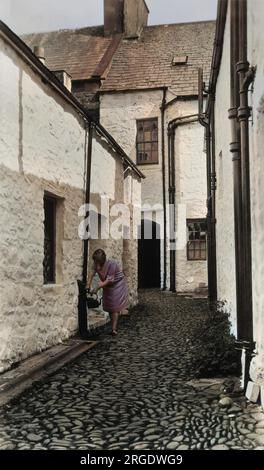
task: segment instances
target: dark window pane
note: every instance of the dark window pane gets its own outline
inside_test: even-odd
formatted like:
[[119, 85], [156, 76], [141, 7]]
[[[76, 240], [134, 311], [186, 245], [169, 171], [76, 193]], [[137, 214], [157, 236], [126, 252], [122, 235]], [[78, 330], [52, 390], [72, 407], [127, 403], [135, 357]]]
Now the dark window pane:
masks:
[[151, 132], [145, 132], [144, 138], [145, 142], [151, 142]]
[[43, 270], [44, 284], [55, 283], [55, 240], [56, 218], [56, 200], [48, 197], [44, 197], [44, 251]]
[[187, 221], [188, 235], [189, 240], [187, 244], [187, 260], [206, 260], [206, 223], [199, 220]]
[[144, 133], [139, 131], [138, 133], [138, 137], [137, 138], [138, 142], [143, 142], [144, 140]]
[[156, 151], [152, 151], [152, 160], [154, 163], [158, 162], [158, 152]]
[[152, 148], [152, 144], [150, 143], [145, 143], [145, 151], [147, 152], [151, 152]]

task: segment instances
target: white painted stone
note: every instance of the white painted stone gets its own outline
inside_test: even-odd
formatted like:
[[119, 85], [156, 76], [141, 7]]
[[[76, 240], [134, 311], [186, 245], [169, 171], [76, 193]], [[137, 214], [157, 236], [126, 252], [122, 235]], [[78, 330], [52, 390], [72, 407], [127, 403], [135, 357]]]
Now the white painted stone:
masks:
[[254, 403], [256, 403], [258, 400], [260, 389], [259, 385], [258, 385], [251, 381], [249, 381], [247, 387], [246, 394], [246, 398], [247, 396], [248, 400]]
[[223, 302], [222, 310], [231, 314], [232, 328], [233, 332], [236, 333], [236, 294], [235, 271], [235, 250], [234, 227], [234, 211], [233, 188], [233, 164], [229, 146], [231, 140], [231, 125], [228, 116], [228, 110], [230, 107], [230, 30], [229, 26], [230, 20], [230, 13], [228, 8], [224, 41], [222, 61], [216, 91], [215, 111], [216, 129], [216, 166], [217, 180], [216, 203], [216, 217], [217, 221], [216, 228], [217, 260], [217, 274], [218, 300]]
[[[78, 235], [78, 227], [81, 220], [77, 213], [84, 200], [84, 179], [85, 161], [84, 156], [85, 134], [85, 124], [77, 112], [40, 79], [9, 45], [0, 39], [0, 177], [0, 223], [1, 227], [0, 242], [0, 372], [10, 368], [13, 364], [62, 341], [76, 333], [78, 325], [77, 305], [78, 301], [77, 279], [82, 277], [83, 244]], [[111, 204], [124, 201], [124, 173], [123, 162], [104, 140], [95, 133], [93, 142], [92, 177], [92, 190], [97, 198], [102, 194], [110, 198]], [[57, 285], [43, 285], [44, 213], [43, 202], [44, 190], [60, 198], [61, 209], [58, 216], [60, 264], [57, 268]], [[122, 264], [125, 252], [127, 261], [126, 269], [129, 280], [131, 303], [137, 302], [137, 250], [137, 241], [133, 240], [125, 249], [123, 241], [110, 239], [103, 242], [108, 256], [116, 258]], [[132, 176], [133, 196], [136, 202], [140, 200], [140, 182], [133, 172]], [[102, 242], [96, 242], [101, 247]], [[91, 242], [90, 253], [93, 247]]]
[[[253, 324], [254, 341], [256, 342], [256, 354], [250, 364], [250, 374], [252, 381], [259, 385], [264, 385], [264, 293], [263, 289], [264, 275], [263, 241], [264, 225], [264, 187], [263, 183], [264, 165], [263, 155], [264, 139], [264, 66], [263, 48], [264, 34], [262, 18], [264, 14], [264, 2], [253, 0], [248, 3], [248, 45], [247, 49], [248, 59], [251, 66], [256, 66], [256, 74], [253, 87], [250, 87], [249, 96], [249, 104], [252, 108], [252, 116], [249, 123], [250, 153], [251, 199], [252, 249], [252, 266]], [[217, 188], [216, 199], [217, 237], [217, 255], [218, 263], [217, 270], [218, 298], [224, 302], [224, 309], [231, 314], [232, 328], [236, 334], [236, 297], [235, 264], [233, 190], [233, 165], [229, 147], [231, 140], [231, 126], [228, 117], [228, 110], [230, 106], [230, 1], [229, 4], [224, 37], [223, 53], [216, 91], [216, 157]]]
[[[261, 394], [261, 405], [264, 412], [264, 386], [261, 386], [260, 392]], [[263, 422], [263, 428], [264, 426], [264, 420]]]

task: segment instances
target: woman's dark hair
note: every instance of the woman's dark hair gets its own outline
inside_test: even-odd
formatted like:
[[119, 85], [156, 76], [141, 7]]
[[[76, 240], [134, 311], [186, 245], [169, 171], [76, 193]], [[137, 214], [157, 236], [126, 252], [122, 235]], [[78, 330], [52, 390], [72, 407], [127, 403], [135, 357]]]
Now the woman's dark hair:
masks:
[[99, 264], [100, 268], [101, 267], [105, 264], [106, 260], [106, 255], [104, 251], [105, 250], [99, 249], [94, 252], [92, 257], [95, 264]]

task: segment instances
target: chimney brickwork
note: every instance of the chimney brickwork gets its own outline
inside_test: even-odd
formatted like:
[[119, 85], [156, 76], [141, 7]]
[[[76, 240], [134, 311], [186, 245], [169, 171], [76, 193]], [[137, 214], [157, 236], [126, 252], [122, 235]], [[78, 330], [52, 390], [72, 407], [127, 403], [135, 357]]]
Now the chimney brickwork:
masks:
[[135, 38], [139, 36], [142, 30], [147, 24], [149, 11], [147, 6], [145, 0], [104, 0], [104, 31], [106, 36], [115, 34], [124, 33], [127, 38]]
[[104, 0], [104, 32], [106, 36], [121, 33], [123, 33], [124, 29], [124, 0]]

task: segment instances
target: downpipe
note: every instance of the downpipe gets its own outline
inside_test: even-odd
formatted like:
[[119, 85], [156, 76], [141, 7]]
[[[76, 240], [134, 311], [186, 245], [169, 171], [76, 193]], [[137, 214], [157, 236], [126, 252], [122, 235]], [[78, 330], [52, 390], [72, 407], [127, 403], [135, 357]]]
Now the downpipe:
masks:
[[[88, 270], [88, 245], [89, 241], [88, 238], [83, 240], [83, 260], [82, 277], [82, 281], [78, 280], [78, 322], [79, 333], [82, 339], [86, 339], [89, 338], [88, 324], [87, 319], [87, 310], [86, 289]], [[88, 148], [87, 146], [87, 142], [85, 142], [85, 153], [87, 150], [86, 161], [86, 173], [85, 196], [85, 204], [89, 206], [90, 200], [91, 174], [92, 150], [93, 131], [93, 127], [92, 123], [89, 123], [88, 132]], [[89, 216], [89, 211], [86, 212], [86, 218], [90, 217]], [[87, 133], [86, 138], [87, 140]]]
[[162, 181], [163, 203], [163, 213], [164, 233], [163, 240], [164, 238], [163, 257], [164, 262], [163, 273], [163, 290], [165, 291], [167, 288], [167, 223], [166, 200], [166, 176], [165, 171], [166, 173], [165, 158], [165, 112], [167, 104], [166, 100], [167, 96], [167, 88], [164, 88], [163, 93], [163, 98], [161, 108], [161, 115], [162, 137]]
[[249, 87], [254, 80], [256, 68], [250, 66], [247, 57], [247, 0], [238, 2], [239, 48], [239, 60], [236, 64], [236, 71], [239, 78], [239, 105], [237, 113], [240, 130], [241, 177], [241, 195], [242, 217], [243, 242], [242, 251], [244, 273], [243, 280], [243, 316], [240, 334], [242, 340], [237, 343], [242, 345], [242, 361], [243, 383], [244, 390], [246, 390], [250, 375], [249, 373], [251, 360], [254, 355], [255, 343], [253, 339], [253, 316], [252, 293], [252, 257], [251, 234], [251, 208], [250, 185], [250, 161], [249, 138], [249, 119], [251, 114], [251, 110], [248, 104], [248, 97]]
[[176, 241], [175, 237], [176, 229], [176, 188], [175, 173], [176, 169], [175, 162], [175, 139], [176, 131], [177, 127], [183, 125], [198, 122], [198, 115], [196, 114], [176, 118], [169, 122], [168, 127], [168, 155], [169, 163], [168, 167], [169, 173], [168, 177], [169, 183], [169, 193], [170, 215], [170, 291], [174, 293], [176, 292]]
[[[205, 128], [206, 157], [207, 177], [207, 252], [207, 262], [208, 284], [208, 294], [209, 302], [213, 304], [217, 301], [216, 272], [216, 251], [215, 228], [215, 215], [213, 215], [214, 210], [215, 198], [212, 193], [212, 187], [215, 188], [215, 169], [214, 171], [214, 175], [212, 175], [212, 147], [215, 152], [215, 146], [213, 141], [213, 147], [211, 139], [212, 135], [211, 128], [215, 125], [211, 121], [211, 116], [210, 112], [205, 114], [203, 110], [203, 106], [204, 86], [202, 69], [199, 69], [199, 109], [198, 120], [201, 126]], [[210, 99], [210, 96], [209, 90], [207, 93]], [[213, 129], [213, 136], [214, 134], [214, 127]]]

